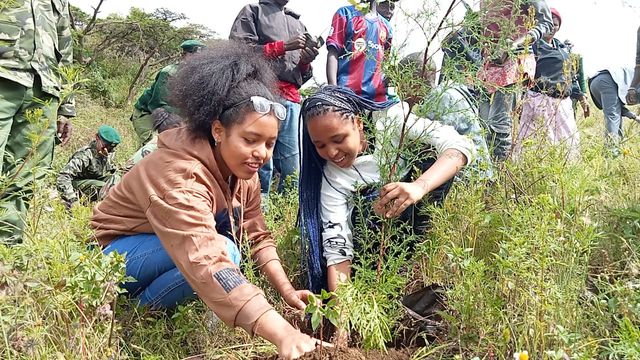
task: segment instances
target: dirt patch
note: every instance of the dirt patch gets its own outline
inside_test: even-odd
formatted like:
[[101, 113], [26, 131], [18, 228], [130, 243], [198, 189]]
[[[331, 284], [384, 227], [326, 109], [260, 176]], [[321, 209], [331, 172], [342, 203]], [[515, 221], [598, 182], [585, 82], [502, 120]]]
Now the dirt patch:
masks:
[[[327, 348], [319, 349], [300, 358], [302, 360], [382, 360], [408, 360], [415, 351], [410, 349], [390, 349], [386, 352], [376, 351], [366, 351], [354, 348], [335, 348], [331, 349]], [[279, 359], [276, 355], [267, 359], [274, 360]]]

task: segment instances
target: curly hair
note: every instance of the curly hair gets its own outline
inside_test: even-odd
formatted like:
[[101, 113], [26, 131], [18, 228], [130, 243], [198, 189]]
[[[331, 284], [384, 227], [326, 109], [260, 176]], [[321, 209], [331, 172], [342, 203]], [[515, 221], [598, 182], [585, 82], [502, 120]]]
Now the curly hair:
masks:
[[190, 56], [180, 64], [177, 73], [171, 77], [169, 84], [171, 105], [179, 109], [180, 115], [184, 118], [191, 133], [197, 136], [212, 139], [211, 126], [214, 120], [219, 120], [224, 127], [230, 127], [240, 122], [249, 111], [253, 110], [250, 102], [242, 106], [233, 106], [253, 96], [260, 96], [272, 101], [278, 101], [273, 94], [276, 93], [277, 79], [272, 69], [271, 63], [262, 54], [258, 48], [239, 42], [227, 40], [219, 40], [204, 50]]

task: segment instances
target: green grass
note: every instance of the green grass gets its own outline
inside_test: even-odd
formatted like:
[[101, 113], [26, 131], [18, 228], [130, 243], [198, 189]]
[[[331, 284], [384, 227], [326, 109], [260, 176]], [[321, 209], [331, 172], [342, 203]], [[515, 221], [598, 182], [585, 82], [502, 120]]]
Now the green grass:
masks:
[[[432, 358], [478, 358], [511, 359], [514, 351], [527, 350], [532, 359], [591, 359], [596, 358], [637, 359], [640, 334], [640, 161], [640, 125], [628, 122], [624, 156], [614, 159], [604, 157], [602, 115], [598, 112], [580, 123], [582, 159], [574, 164], [566, 164], [555, 149], [529, 154], [518, 164], [509, 163], [494, 184], [475, 182], [456, 185], [442, 209], [434, 211], [434, 226], [416, 252], [412, 280], [427, 284], [436, 282], [446, 286], [448, 307], [444, 315], [450, 331], [445, 339], [420, 352]], [[79, 206], [70, 217], [57, 200], [50, 197], [54, 175], [38, 190], [29, 218], [30, 227], [23, 245], [10, 248], [0, 246], [0, 359], [179, 359], [202, 354], [204, 358], [247, 359], [274, 353], [274, 347], [259, 339], [251, 339], [241, 331], [210, 323], [209, 311], [197, 300], [169, 313], [139, 310], [122, 297], [115, 302], [118, 282], [122, 279], [122, 258], [107, 258], [91, 245], [90, 206]], [[73, 140], [65, 147], [56, 149], [54, 171], [60, 168], [75, 150], [89, 142], [100, 124], [113, 125], [124, 138], [117, 151], [117, 162], [122, 165], [137, 147], [137, 139], [129, 121], [130, 109], [106, 108], [80, 96]], [[267, 221], [276, 236], [285, 266], [296, 283], [301, 283], [297, 239], [295, 229], [296, 195], [274, 196]], [[266, 284], [248, 263], [244, 273], [265, 288]], [[268, 289], [267, 294], [280, 310], [285, 307], [275, 292]]]

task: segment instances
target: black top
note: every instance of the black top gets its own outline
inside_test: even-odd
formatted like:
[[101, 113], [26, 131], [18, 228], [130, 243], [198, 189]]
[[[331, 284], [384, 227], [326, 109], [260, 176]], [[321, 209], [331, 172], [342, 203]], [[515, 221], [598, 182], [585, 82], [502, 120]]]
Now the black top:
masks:
[[536, 63], [535, 84], [532, 90], [553, 97], [560, 98], [564, 98], [568, 97], [577, 98], [583, 95], [578, 83], [573, 73], [573, 68], [570, 63], [570, 58], [568, 48], [559, 40], [554, 38], [550, 44], [543, 39], [539, 40], [533, 45], [533, 51], [536, 58]]
[[[229, 39], [243, 41], [257, 46], [262, 53], [264, 51], [263, 46], [270, 43], [280, 41], [286, 41], [296, 36], [307, 32], [306, 28], [299, 19], [299, 15], [280, 5], [273, 0], [260, 0], [258, 4], [250, 4], [243, 7], [237, 16], [231, 28]], [[273, 59], [273, 66], [279, 80], [291, 83], [299, 88], [313, 76], [310, 68], [303, 72], [299, 64], [302, 50], [286, 51], [283, 56]]]

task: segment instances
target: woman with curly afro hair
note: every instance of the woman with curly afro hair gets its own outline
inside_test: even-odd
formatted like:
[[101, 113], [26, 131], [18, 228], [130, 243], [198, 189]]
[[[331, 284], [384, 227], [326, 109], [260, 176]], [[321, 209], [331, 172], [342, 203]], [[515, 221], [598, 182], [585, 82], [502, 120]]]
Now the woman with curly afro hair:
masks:
[[251, 257], [288, 304], [303, 310], [309, 291], [294, 289], [281, 265], [273, 238], [266, 228], [260, 205], [260, 185], [257, 174], [262, 165], [270, 159], [277, 136], [279, 123], [285, 118], [285, 110], [273, 94], [277, 82], [268, 62], [252, 48], [239, 43], [219, 41], [208, 49], [193, 56], [183, 63], [170, 83], [171, 105], [179, 109], [187, 125], [165, 131], [159, 137], [157, 150], [139, 162], [94, 210], [92, 224], [98, 241], [106, 254], [113, 252], [124, 254], [126, 261], [126, 274], [137, 280], [122, 285], [141, 304], [156, 308], [171, 307], [197, 294], [220, 319], [230, 326], [238, 326], [275, 344], [283, 358], [296, 358], [312, 350], [321, 343], [292, 327], [267, 301], [262, 291], [247, 280], [239, 270], [240, 255], [239, 248], [251, 248]]

